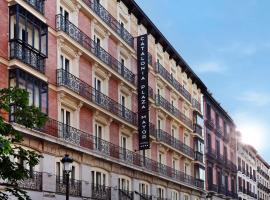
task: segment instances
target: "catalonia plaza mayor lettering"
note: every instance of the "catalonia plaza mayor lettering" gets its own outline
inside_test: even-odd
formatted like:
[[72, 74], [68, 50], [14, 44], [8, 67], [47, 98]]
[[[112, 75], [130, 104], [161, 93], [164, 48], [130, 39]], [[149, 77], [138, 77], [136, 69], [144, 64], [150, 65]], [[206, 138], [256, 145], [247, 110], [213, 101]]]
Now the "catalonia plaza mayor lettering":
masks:
[[137, 38], [137, 59], [138, 71], [138, 83], [137, 87], [138, 93], [138, 120], [139, 150], [143, 150], [148, 149], [150, 148], [149, 135], [149, 116], [148, 95], [148, 43], [147, 34], [143, 35], [142, 35]]

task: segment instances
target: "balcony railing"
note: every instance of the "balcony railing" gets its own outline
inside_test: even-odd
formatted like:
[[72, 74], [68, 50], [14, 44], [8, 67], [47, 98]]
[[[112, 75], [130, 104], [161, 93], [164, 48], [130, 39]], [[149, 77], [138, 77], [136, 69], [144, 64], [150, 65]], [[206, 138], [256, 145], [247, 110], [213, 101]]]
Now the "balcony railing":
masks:
[[218, 192], [218, 186], [215, 184], [209, 184], [208, 186], [208, 190], [214, 192]]
[[219, 185], [218, 186], [218, 193], [221, 194], [226, 195], [226, 190], [225, 186]]
[[160, 63], [156, 62], [156, 72], [158, 73], [167, 81], [182, 95], [190, 102], [191, 102], [191, 96], [189, 92], [172, 76], [173, 75], [169, 73]]
[[102, 5], [95, 0], [83, 0], [86, 5], [95, 13], [111, 28], [129, 45], [133, 48], [134, 46], [134, 39], [132, 35], [118, 22], [118, 20], [113, 17]]
[[150, 195], [145, 194], [137, 192], [137, 191], [134, 192], [138, 195], [139, 195], [140, 200], [152, 200], [152, 196]]
[[201, 152], [195, 151], [195, 160], [199, 161], [199, 162], [203, 163], [203, 154]]
[[196, 133], [201, 136], [202, 136], [202, 127], [201, 126], [197, 124], [193, 124], [194, 130], [193, 128], [194, 132], [195, 133]]
[[193, 98], [192, 99], [192, 106], [201, 112], [201, 106], [200, 102]]
[[22, 180], [18, 181], [18, 184], [19, 188], [23, 189], [39, 191], [42, 191], [42, 173], [40, 172], [33, 172], [32, 174], [31, 172], [29, 178]]
[[217, 154], [216, 150], [213, 149], [208, 147], [207, 150], [207, 155], [211, 157], [212, 159], [216, 159], [217, 158]]
[[110, 200], [111, 198], [111, 187], [107, 187], [102, 185], [96, 184], [92, 184], [92, 191], [91, 198], [93, 199], [106, 200]]
[[68, 142], [79, 146], [86, 149], [91, 152], [100, 155], [104, 157], [109, 157], [110, 159], [126, 165], [132, 166], [136, 168], [140, 168], [144, 171], [154, 173], [162, 177], [170, 179], [180, 183], [184, 183], [192, 187], [196, 187], [202, 189], [204, 188], [204, 181], [196, 179], [194, 177], [165, 165], [163, 165], [138, 153], [122, 148], [119, 146], [94, 136], [90, 133], [87, 133], [70, 126], [64, 124], [55, 120], [49, 119], [45, 126], [39, 130], [47, 134], [59, 138]]
[[10, 40], [10, 59], [17, 59], [28, 65], [34, 69], [42, 73], [45, 73], [45, 66], [46, 56], [45, 56], [41, 53], [32, 47], [21, 40]]
[[156, 133], [157, 137], [157, 141], [158, 140], [167, 144], [187, 155], [190, 157], [194, 158], [194, 150], [192, 148], [185, 144], [181, 141], [172, 136], [168, 133], [160, 129], [157, 129]]
[[133, 200], [133, 196], [134, 192], [121, 189], [119, 189], [119, 200]]
[[[73, 179], [69, 180], [69, 194], [72, 196], [81, 196], [82, 184], [80, 180], [76, 180]], [[66, 181], [68, 181], [64, 178], [59, 176], [56, 176], [56, 192], [58, 193], [65, 194], [66, 192]]]
[[57, 16], [56, 14], [56, 30], [65, 32], [68, 35], [82, 46], [108, 66], [114, 71], [120, 75], [126, 80], [132, 84], [135, 84], [135, 75], [120, 62], [106, 51], [88, 36], [78, 28], [72, 23], [64, 18], [62, 15], [58, 14]]
[[216, 135], [220, 138], [222, 138], [222, 134], [223, 136], [221, 128], [218, 126], [216, 126]]
[[42, 14], [44, 14], [44, 1], [46, 0], [23, 0], [26, 2], [32, 7], [36, 10]]
[[134, 125], [138, 124], [137, 123], [137, 117], [136, 113], [133, 112], [117, 102], [102, 93], [81, 80], [77, 77], [66, 71], [62, 69], [58, 69], [57, 72], [57, 82], [58, 86], [64, 86], [76, 93], [106, 110], [128, 122]]
[[163, 107], [164, 109], [173, 115], [177, 118], [181, 120], [185, 125], [192, 129], [192, 121], [184, 114], [176, 108], [167, 100], [160, 95], [156, 95], [156, 105], [159, 106]]
[[217, 153], [217, 161], [222, 164], [225, 164], [225, 160], [224, 156], [219, 153]]
[[207, 118], [205, 121], [206, 125], [208, 125], [209, 128], [213, 129], [214, 127], [214, 122], [212, 118], [208, 117]]

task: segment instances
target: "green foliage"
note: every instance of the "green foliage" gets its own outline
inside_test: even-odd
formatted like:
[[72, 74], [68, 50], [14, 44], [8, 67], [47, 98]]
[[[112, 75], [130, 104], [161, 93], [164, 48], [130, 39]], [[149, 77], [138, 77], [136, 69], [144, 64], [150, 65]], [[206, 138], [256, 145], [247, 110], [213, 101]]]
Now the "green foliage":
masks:
[[[14, 129], [12, 125], [4, 120], [3, 115], [0, 115], [0, 179], [4, 180], [6, 186], [4, 191], [0, 191], [0, 199], [5, 200], [9, 199], [9, 195], [13, 195], [19, 200], [30, 200], [30, 198], [25, 191], [21, 190], [18, 185], [18, 181], [29, 178], [31, 172], [24, 166], [27, 165], [31, 168], [38, 164], [40, 156], [36, 152], [23, 149], [19, 144], [23, 141], [23, 134]], [[47, 118], [40, 110], [40, 109], [33, 106], [29, 106], [28, 93], [27, 91], [17, 88], [5, 88], [0, 90], [0, 110], [2, 114], [7, 113], [12, 113], [16, 123], [20, 124], [28, 128], [38, 128], [43, 126], [47, 120]]]

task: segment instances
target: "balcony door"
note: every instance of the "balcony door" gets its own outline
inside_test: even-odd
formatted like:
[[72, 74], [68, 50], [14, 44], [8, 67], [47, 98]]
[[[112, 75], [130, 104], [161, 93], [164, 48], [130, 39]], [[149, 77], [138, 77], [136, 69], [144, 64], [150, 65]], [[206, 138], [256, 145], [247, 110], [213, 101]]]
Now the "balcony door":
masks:
[[61, 110], [61, 114], [62, 130], [62, 134], [64, 138], [68, 138], [70, 135], [71, 127], [70, 129], [71, 121], [71, 112], [69, 110], [62, 108]]
[[123, 178], [119, 178], [118, 181], [118, 186], [120, 190], [129, 191], [130, 189], [130, 181], [127, 179]]
[[97, 124], [95, 124], [95, 143], [96, 149], [100, 150], [101, 152], [102, 150], [102, 135], [103, 127], [101, 125]]
[[125, 117], [126, 102], [126, 96], [124, 95], [120, 95], [120, 100], [121, 108], [122, 116]]
[[127, 149], [126, 151], [127, 147], [127, 137], [122, 135], [121, 136], [121, 150], [123, 159], [126, 159], [127, 157]]
[[60, 13], [62, 17], [61, 18], [61, 25], [65, 32], [69, 32], [69, 20], [70, 16], [69, 11], [61, 6], [60, 7]]
[[101, 103], [101, 97], [103, 96], [101, 96], [103, 84], [102, 85], [102, 80], [100, 78], [96, 77], [94, 79], [94, 91], [95, 99], [97, 103]]

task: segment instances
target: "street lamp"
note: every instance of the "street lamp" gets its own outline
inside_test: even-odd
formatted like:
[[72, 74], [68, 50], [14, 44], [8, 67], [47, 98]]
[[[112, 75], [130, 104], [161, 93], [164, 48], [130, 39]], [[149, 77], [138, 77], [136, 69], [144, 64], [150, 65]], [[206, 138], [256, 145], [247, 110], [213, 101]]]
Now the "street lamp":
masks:
[[69, 174], [71, 171], [71, 164], [73, 161], [73, 159], [68, 156], [70, 155], [66, 154], [62, 159], [61, 162], [63, 163], [64, 167], [64, 173], [66, 181], [66, 200], [69, 200]]

